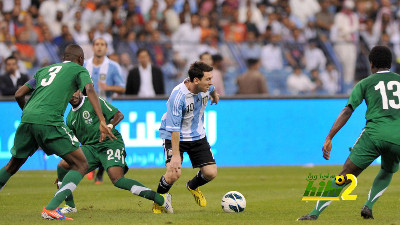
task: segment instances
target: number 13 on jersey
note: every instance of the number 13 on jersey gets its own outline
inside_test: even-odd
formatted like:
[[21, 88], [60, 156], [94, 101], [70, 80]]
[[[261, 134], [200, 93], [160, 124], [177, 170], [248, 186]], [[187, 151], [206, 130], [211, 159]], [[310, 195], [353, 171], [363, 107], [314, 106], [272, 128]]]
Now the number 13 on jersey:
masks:
[[382, 101], [383, 109], [389, 109], [389, 106], [394, 109], [400, 109], [400, 82], [396, 81], [389, 81], [387, 84], [387, 90], [393, 90], [394, 86], [396, 86], [394, 93], [393, 91], [393, 96], [396, 96], [398, 100], [397, 99], [397, 104], [395, 100], [388, 100], [387, 94], [386, 91], [386, 87], [384, 81], [380, 81], [375, 87], [375, 90], [379, 90], [382, 98]]

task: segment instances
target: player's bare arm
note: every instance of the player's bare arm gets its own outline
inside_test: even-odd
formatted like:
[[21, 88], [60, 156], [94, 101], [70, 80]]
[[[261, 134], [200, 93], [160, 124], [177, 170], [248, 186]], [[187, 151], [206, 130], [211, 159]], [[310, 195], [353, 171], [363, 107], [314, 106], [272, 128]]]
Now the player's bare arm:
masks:
[[329, 160], [330, 156], [330, 152], [332, 147], [332, 145], [331, 141], [338, 131], [346, 124], [348, 120], [351, 116], [354, 110], [353, 110], [351, 106], [346, 106], [341, 112], [335, 121], [327, 137], [326, 138], [322, 151], [323, 151], [323, 157], [327, 160]]
[[218, 104], [219, 100], [219, 95], [214, 89], [214, 91], [210, 93], [211, 99], [211, 105], [215, 103], [216, 104]]
[[171, 135], [172, 154], [172, 157], [170, 163], [172, 169], [177, 172], [181, 167], [181, 161], [179, 148], [180, 138], [180, 132], [172, 132]]
[[124, 119], [124, 114], [123, 116], [122, 112], [119, 111], [116, 113], [115, 114], [110, 122], [110, 123], [113, 127], [117, 126], [120, 122], [121, 121]]
[[99, 81], [98, 83], [98, 87], [102, 90], [107, 91], [117, 92], [115, 93], [121, 94], [125, 93], [126, 89], [123, 87], [116, 85], [107, 85], [106, 83]]
[[90, 102], [98, 117], [100, 122], [100, 126], [99, 127], [101, 134], [100, 138], [100, 142], [104, 141], [107, 136], [110, 140], [118, 139], [114, 136], [114, 135], [111, 130], [107, 125], [105, 121], [104, 115], [103, 115], [99, 101], [99, 99], [96, 93], [94, 88], [93, 83], [89, 83], [85, 85], [86, 92]]
[[15, 94], [15, 98], [20, 108], [23, 110], [23, 107], [24, 109], [26, 103], [25, 96], [33, 91], [26, 85], [23, 85], [17, 90]]

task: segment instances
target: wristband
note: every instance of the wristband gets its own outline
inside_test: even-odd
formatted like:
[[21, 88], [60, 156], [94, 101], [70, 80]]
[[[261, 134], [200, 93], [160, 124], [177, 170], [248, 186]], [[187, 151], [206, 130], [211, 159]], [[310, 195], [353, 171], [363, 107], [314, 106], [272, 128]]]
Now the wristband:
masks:
[[110, 127], [108, 128], [113, 129], [114, 125], [113, 127], [113, 124], [108, 124], [107, 127]]

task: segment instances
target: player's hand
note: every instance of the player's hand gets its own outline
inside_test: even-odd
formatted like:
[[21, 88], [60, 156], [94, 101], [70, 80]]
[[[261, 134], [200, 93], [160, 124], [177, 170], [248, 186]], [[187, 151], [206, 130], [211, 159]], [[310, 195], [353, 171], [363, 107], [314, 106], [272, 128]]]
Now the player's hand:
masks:
[[171, 157], [170, 166], [171, 164], [171, 168], [174, 172], [178, 172], [179, 169], [180, 171], [181, 167], [181, 159], [179, 155], [174, 155]]
[[331, 139], [327, 138], [325, 141], [325, 142], [322, 149], [323, 153], [323, 157], [327, 160], [329, 160], [330, 156], [330, 154], [332, 147]]
[[100, 121], [100, 125], [99, 128], [101, 133], [100, 138], [100, 142], [104, 141], [107, 137], [111, 140], [117, 139], [114, 135], [111, 130], [103, 120], [101, 123]]
[[100, 90], [102, 90], [107, 91], [108, 89], [108, 85], [105, 84], [107, 83], [100, 81], [98, 81], [98, 86]]
[[218, 104], [219, 100], [219, 95], [220, 94], [216, 93], [212, 95], [211, 96], [211, 105], [215, 104], [213, 103]]

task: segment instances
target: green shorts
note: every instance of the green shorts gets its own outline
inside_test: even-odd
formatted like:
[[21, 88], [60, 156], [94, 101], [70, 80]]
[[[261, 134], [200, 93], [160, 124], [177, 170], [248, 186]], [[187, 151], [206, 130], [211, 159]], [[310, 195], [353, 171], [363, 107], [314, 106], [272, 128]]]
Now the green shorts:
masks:
[[84, 153], [89, 165], [88, 172], [92, 171], [98, 167], [98, 166], [102, 165], [107, 172], [108, 168], [116, 166], [123, 168], [125, 173], [128, 171], [128, 167], [125, 161], [126, 153], [124, 144], [122, 140], [117, 139], [113, 141], [107, 141], [100, 143], [89, 145], [82, 145], [81, 148]]
[[398, 171], [399, 167], [400, 155], [400, 145], [398, 145], [385, 141], [373, 139], [368, 135], [368, 133], [363, 131], [353, 147], [349, 156], [350, 160], [357, 166], [362, 169], [366, 169], [375, 159], [381, 156], [381, 168], [388, 172], [394, 173]]
[[61, 157], [70, 153], [78, 149], [80, 144], [72, 132], [68, 127], [64, 125], [60, 126], [54, 126], [37, 124], [25, 123], [21, 123], [17, 128], [14, 140], [14, 145], [11, 150], [12, 156], [16, 158], [26, 158], [34, 154], [39, 147], [40, 146], [47, 155], [55, 154]]

